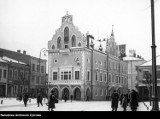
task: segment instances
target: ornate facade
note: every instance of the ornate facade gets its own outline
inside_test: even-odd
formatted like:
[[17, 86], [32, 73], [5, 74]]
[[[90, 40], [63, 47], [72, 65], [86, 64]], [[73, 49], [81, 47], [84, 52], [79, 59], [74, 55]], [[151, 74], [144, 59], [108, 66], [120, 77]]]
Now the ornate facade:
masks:
[[54, 90], [57, 97], [61, 100], [66, 94], [68, 99], [70, 99], [70, 95], [73, 95], [74, 100], [86, 100], [88, 96], [91, 100], [106, 100], [106, 96], [109, 96], [114, 89], [117, 89], [121, 93], [127, 91], [127, 63], [123, 61], [118, 58], [119, 52], [118, 46], [115, 42], [113, 29], [110, 38], [106, 40], [106, 49], [105, 53], [100, 45], [99, 50], [91, 47], [87, 47], [87, 36], [83, 35], [73, 23], [73, 19], [72, 15], [66, 14], [62, 19], [62, 23], [60, 28], [56, 30], [55, 34], [53, 36], [52, 40], [48, 41], [48, 64], [49, 68], [48, 69], [49, 91]]

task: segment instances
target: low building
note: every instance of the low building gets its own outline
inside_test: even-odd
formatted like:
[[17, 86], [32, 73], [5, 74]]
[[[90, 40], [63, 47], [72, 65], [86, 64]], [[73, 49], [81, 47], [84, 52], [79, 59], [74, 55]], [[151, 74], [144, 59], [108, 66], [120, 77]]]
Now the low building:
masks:
[[[143, 101], [149, 100], [152, 96], [153, 92], [151, 91], [153, 91], [153, 87], [152, 72], [152, 60], [151, 60], [149, 61], [148, 61], [139, 66], [137, 66], [137, 75], [138, 73], [137, 82], [137, 88], [140, 96], [140, 100]], [[157, 85], [157, 94], [159, 101], [160, 99], [160, 55], [156, 57], [156, 69]]]
[[7, 95], [7, 91], [8, 87], [7, 89], [8, 84], [7, 86], [8, 72], [8, 62], [4, 60], [0, 57], [0, 97], [6, 97]]

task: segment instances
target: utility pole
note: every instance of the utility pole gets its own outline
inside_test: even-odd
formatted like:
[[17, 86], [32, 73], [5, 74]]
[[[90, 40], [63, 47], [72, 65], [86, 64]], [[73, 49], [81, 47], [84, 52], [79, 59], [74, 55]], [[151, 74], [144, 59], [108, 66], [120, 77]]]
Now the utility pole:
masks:
[[155, 29], [154, 14], [154, 0], [151, 0], [151, 20], [152, 34], [152, 47], [151, 45], [152, 51], [152, 70], [153, 84], [153, 104], [152, 111], [159, 111], [158, 99], [157, 94], [157, 83], [156, 68], [156, 52], [155, 37]]

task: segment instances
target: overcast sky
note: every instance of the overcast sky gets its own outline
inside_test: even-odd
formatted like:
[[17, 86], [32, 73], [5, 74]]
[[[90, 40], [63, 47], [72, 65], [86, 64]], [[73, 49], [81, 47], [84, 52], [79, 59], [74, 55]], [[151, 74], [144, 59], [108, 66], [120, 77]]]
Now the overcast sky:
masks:
[[[117, 44], [126, 44], [127, 48], [127, 55], [130, 49], [135, 49], [136, 53], [140, 55], [147, 60], [150, 60], [152, 56], [151, 53], [152, 38], [151, 37], [151, 19], [150, 0], [0, 0], [0, 47], [3, 48], [15, 51], [18, 49], [27, 51], [27, 54], [38, 57], [42, 48], [48, 48], [48, 41], [51, 40], [53, 35], [57, 29], [61, 26], [61, 19], [65, 14], [68, 9], [68, 14], [73, 15], [73, 22], [75, 26], [77, 26], [82, 33], [86, 34], [88, 30], [96, 39], [101, 38], [105, 38], [111, 34], [112, 29], [112, 25], [114, 25], [113, 30], [114, 28], [115, 38]], [[160, 0], [155, 0], [155, 15], [156, 47], [156, 55], [160, 54], [160, 19]]]

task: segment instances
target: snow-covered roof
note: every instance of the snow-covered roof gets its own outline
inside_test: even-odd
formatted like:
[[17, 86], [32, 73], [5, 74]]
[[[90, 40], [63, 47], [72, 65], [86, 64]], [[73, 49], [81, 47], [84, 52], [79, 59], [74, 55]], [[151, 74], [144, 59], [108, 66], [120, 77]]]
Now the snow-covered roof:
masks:
[[128, 57], [124, 57], [123, 60], [127, 61], [134, 60], [144, 60], [136, 57], [132, 57], [126, 56]]
[[[152, 66], [152, 59], [146, 62], [139, 66]], [[160, 55], [156, 57], [156, 65], [160, 65]]]
[[0, 57], [0, 62], [7, 63], [7, 62]]
[[7, 61], [17, 63], [22, 64], [26, 64], [26, 63], [18, 61], [14, 59], [8, 58], [10, 57], [3, 56], [2, 59]]

